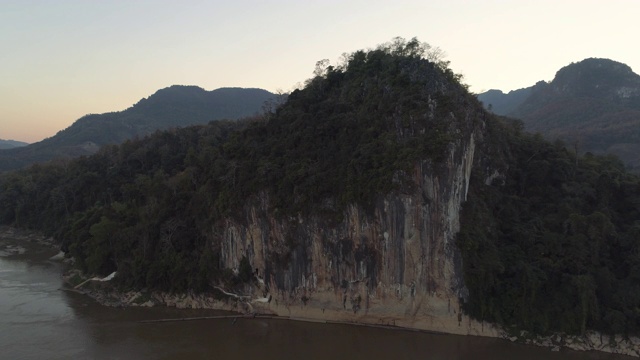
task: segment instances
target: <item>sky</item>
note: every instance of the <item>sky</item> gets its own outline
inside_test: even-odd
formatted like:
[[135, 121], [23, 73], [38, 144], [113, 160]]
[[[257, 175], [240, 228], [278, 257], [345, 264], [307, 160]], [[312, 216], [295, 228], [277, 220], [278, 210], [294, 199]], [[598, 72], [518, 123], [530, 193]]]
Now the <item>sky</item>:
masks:
[[196, 85], [208, 90], [224, 87], [262, 88], [271, 91], [290, 92], [312, 76], [316, 61], [325, 59], [337, 64], [342, 54], [375, 47], [398, 36], [408, 40], [414, 37], [444, 51], [453, 71], [462, 74], [471, 91], [477, 94], [493, 88], [507, 91], [530, 86], [541, 80], [550, 81], [561, 67], [592, 57], [606, 58], [628, 64], [636, 73], [640, 73], [640, 50], [637, 45], [640, 32], [640, 0], [392, 0], [295, 1], [195, 0], [0, 0], [0, 139], [12, 139], [32, 143], [54, 135], [85, 115], [123, 110], [163, 88], [173, 85]]

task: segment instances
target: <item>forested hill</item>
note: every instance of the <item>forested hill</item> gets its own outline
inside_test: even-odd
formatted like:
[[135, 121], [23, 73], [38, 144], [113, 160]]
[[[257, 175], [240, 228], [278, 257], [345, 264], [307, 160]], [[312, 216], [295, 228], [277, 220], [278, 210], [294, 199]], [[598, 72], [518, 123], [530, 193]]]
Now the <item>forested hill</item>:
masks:
[[[582, 333], [591, 328], [608, 333], [639, 334], [640, 325], [640, 179], [628, 173], [616, 158], [592, 156], [579, 157], [560, 142], [551, 143], [523, 131], [522, 124], [487, 113], [444, 62], [430, 56], [429, 48], [413, 39], [347, 55], [346, 62], [333, 67], [319, 61], [314, 78], [290, 95], [286, 103], [262, 120], [235, 122], [224, 121], [157, 133], [147, 138], [104, 147], [97, 154], [63, 164], [40, 165], [0, 177], [0, 222], [16, 226], [40, 229], [54, 235], [83, 272], [105, 275], [117, 269], [116, 283], [124, 289], [135, 288], [179, 292], [215, 293], [214, 286], [229, 288], [254, 281], [250, 248], [240, 258], [226, 261], [225, 247], [235, 248], [227, 224], [257, 222], [256, 228], [237, 230], [246, 236], [259, 226], [274, 227], [261, 241], [265, 282], [279, 288], [270, 291], [286, 300], [297, 296], [294, 282], [309, 275], [294, 276], [292, 271], [306, 271], [311, 251], [324, 251], [332, 269], [350, 274], [365, 270], [373, 279], [383, 273], [381, 253], [397, 253], [402, 262], [385, 266], [423, 273], [435, 258], [404, 257], [420, 234], [407, 219], [406, 202], [417, 215], [430, 213], [439, 199], [464, 190], [467, 198], [460, 215], [461, 231], [445, 256], [461, 258], [466, 293], [460, 294], [465, 315], [502, 325], [515, 331]], [[367, 240], [357, 230], [378, 218], [351, 228], [344, 224], [349, 209], [378, 212], [400, 203], [391, 226], [398, 229], [398, 239], [382, 232]], [[461, 154], [468, 156], [470, 177], [432, 191], [419, 186], [461, 168]], [[336, 278], [330, 299], [340, 298], [350, 285], [348, 280]], [[449, 209], [424, 220], [428, 223], [458, 217]], [[358, 281], [359, 286], [368, 286], [364, 295], [380, 291], [378, 281]], [[430, 283], [416, 284], [424, 296], [433, 296], [428, 287], [440, 280], [435, 274]], [[341, 232], [356, 235], [352, 238], [330, 238]], [[322, 230], [304, 228], [320, 222]], [[240, 262], [233, 272], [228, 264]], [[394, 304], [403, 300], [389, 295]], [[429, 227], [423, 234], [437, 231]], [[413, 304], [412, 294], [405, 298]]]
[[194, 86], [180, 86], [176, 85], [158, 91], [147, 98], [141, 100], [131, 108], [118, 112], [88, 115], [79, 119], [66, 129], [60, 131], [54, 136], [28, 146], [0, 151], [0, 172], [20, 168], [33, 163], [47, 161], [57, 158], [71, 158], [95, 153], [101, 146], [108, 144], [118, 144], [128, 139], [146, 136], [158, 130], [208, 123], [210, 121], [224, 119], [233, 120], [260, 114], [266, 101], [276, 101], [276, 95], [262, 89], [222, 88], [210, 91]]
[[12, 140], [4, 140], [0, 139], [0, 149], [8, 149], [25, 146], [29, 144], [28, 143]]
[[492, 91], [477, 95], [480, 100], [495, 113], [520, 118], [528, 131], [541, 133], [550, 140], [561, 139], [572, 146], [576, 146], [581, 153], [591, 152], [597, 154], [614, 154], [621, 158], [635, 172], [640, 172], [640, 77], [627, 65], [607, 59], [590, 58], [564, 67], [558, 71], [551, 82], [540, 82], [532, 87], [505, 94], [500, 92]]

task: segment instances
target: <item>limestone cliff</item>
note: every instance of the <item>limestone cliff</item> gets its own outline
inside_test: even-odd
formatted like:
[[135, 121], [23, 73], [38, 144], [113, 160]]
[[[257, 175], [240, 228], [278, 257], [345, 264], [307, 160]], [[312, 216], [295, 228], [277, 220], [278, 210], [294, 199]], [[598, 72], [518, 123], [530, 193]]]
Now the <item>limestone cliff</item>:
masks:
[[[77, 269], [91, 278], [117, 273], [108, 289], [97, 289], [97, 293], [114, 291], [115, 304], [161, 304], [191, 307], [208, 307], [308, 319], [388, 325], [452, 333], [503, 336], [524, 341], [534, 335], [576, 334], [584, 337], [589, 329], [614, 334], [638, 334], [638, 278], [640, 182], [611, 159], [589, 156], [582, 159], [563, 146], [523, 132], [521, 124], [487, 114], [443, 61], [426, 61], [428, 47], [413, 40], [353, 53], [335, 67], [318, 64], [313, 79], [287, 97], [287, 101], [262, 116], [236, 124], [224, 122], [160, 133], [148, 138], [105, 149], [94, 156], [65, 164], [37, 168], [0, 178], [0, 220], [18, 226], [40, 228], [56, 235]], [[502, 325], [505, 333], [466, 316]], [[601, 348], [588, 338], [586, 347]], [[567, 342], [550, 340], [555, 347]]]
[[461, 315], [461, 302], [466, 295], [459, 255], [454, 238], [459, 229], [460, 208], [466, 197], [476, 149], [476, 138], [481, 138], [482, 122], [468, 114], [467, 121], [477, 124], [474, 129], [449, 146], [447, 160], [437, 165], [427, 160], [416, 163], [412, 173], [413, 185], [407, 192], [394, 192], [378, 199], [372, 215], [355, 205], [349, 206], [343, 221], [336, 225], [314, 216], [307, 218], [300, 216], [279, 220], [270, 213], [266, 194], [245, 208], [246, 222], [227, 220], [222, 231], [221, 251], [224, 267], [238, 269], [240, 261], [245, 256], [249, 259], [257, 280], [251, 290], [255, 297], [271, 297], [271, 301], [256, 308], [261, 312], [300, 317], [393, 325], [455, 333], [476, 333], [487, 330]]

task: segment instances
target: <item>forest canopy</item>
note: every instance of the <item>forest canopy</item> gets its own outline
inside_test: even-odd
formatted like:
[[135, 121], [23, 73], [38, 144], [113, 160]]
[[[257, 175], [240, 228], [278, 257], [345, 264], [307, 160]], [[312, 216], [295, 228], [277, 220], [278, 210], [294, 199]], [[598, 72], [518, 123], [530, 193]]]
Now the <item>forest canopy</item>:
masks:
[[[249, 275], [235, 275], [220, 265], [220, 235], [211, 230], [229, 217], [243, 221], [243, 206], [260, 198], [268, 199], [270, 211], [277, 217], [311, 215], [326, 218], [328, 224], [340, 224], [346, 206], [354, 204], [366, 209], [379, 197], [412, 187], [409, 171], [420, 160], [436, 166], [446, 160], [447, 150], [474, 126], [482, 125], [484, 133], [472, 174], [457, 241], [463, 259], [465, 283], [469, 291], [464, 310], [473, 317], [539, 333], [558, 331], [577, 334], [593, 329], [614, 333], [637, 333], [640, 328], [640, 180], [627, 172], [615, 157], [578, 156], [563, 146], [523, 132], [521, 124], [488, 114], [441, 57], [441, 53], [414, 39], [407, 41], [398, 38], [378, 48], [345, 55], [343, 63], [333, 66], [321, 61], [304, 88], [292, 92], [285, 103], [258, 118], [236, 122], [221, 121], [175, 130], [158, 132], [141, 140], [130, 140], [119, 146], [106, 146], [93, 156], [41, 165], [0, 176], [0, 223], [46, 231], [60, 241], [79, 269], [91, 274], [107, 274], [117, 269], [119, 286], [178, 292], [208, 292], [215, 284], [245, 281]], [[484, 125], [464, 122], [470, 112], [484, 119]]]

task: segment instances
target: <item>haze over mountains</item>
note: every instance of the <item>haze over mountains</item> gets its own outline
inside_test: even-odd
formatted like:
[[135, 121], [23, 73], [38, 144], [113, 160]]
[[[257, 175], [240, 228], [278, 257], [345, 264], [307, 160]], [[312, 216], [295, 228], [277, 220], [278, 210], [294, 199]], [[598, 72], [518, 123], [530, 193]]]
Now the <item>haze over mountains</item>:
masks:
[[223, 119], [233, 120], [258, 115], [267, 101], [277, 96], [263, 89], [224, 88], [208, 91], [196, 86], [185, 86], [175, 85], [161, 90], [123, 111], [100, 114], [90, 114], [79, 119], [66, 129], [60, 131], [54, 136], [27, 146], [0, 149], [0, 172], [21, 168], [32, 163], [48, 161], [57, 158], [68, 158], [93, 154], [102, 146], [108, 144], [117, 144], [136, 137], [143, 137], [159, 130], [207, 123], [211, 121]]
[[490, 90], [477, 96], [485, 106], [496, 114], [519, 118], [523, 121], [526, 130], [541, 133], [550, 140], [561, 139], [582, 153], [609, 154], [617, 155], [626, 165], [636, 172], [640, 170], [640, 77], [627, 65], [607, 59], [590, 58], [564, 67], [557, 72], [555, 78], [549, 83], [541, 81], [530, 87], [513, 91], [506, 94], [499, 90]]
[[0, 139], [0, 149], [9, 149], [17, 147], [20, 147], [28, 145], [28, 143], [12, 140], [6, 140]]
[[[612, 60], [591, 58], [562, 67], [551, 82], [540, 81], [533, 86], [504, 93], [496, 89], [477, 95], [486, 107], [497, 114], [521, 119], [528, 131], [539, 132], [552, 140], [559, 138], [582, 153], [615, 154], [629, 167], [635, 171], [640, 170], [640, 76], [636, 74], [626, 65]], [[210, 91], [194, 86], [176, 86], [160, 90], [124, 111], [86, 115], [52, 137], [30, 145], [25, 143], [9, 140], [0, 140], [0, 171], [14, 170], [33, 163], [92, 154], [105, 144], [116, 144], [135, 137], [143, 137], [157, 130], [206, 123], [213, 120], [243, 118], [260, 113], [265, 102], [277, 96], [267, 91], [259, 89], [225, 88]]]

